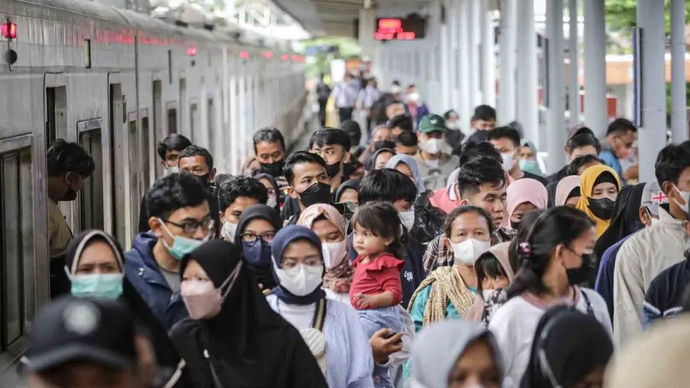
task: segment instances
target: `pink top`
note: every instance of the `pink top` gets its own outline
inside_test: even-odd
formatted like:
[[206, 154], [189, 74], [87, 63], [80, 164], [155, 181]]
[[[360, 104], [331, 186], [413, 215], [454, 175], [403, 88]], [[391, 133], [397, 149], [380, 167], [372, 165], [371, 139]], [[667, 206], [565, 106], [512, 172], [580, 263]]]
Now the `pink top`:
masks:
[[430, 203], [434, 206], [439, 208], [448, 214], [456, 208], [461, 206], [461, 199], [457, 198], [454, 200], [450, 198], [450, 192], [454, 186], [449, 187], [451, 188], [445, 187], [433, 191], [433, 195], [429, 197]]
[[394, 301], [393, 306], [399, 304], [402, 299], [402, 286], [400, 276], [400, 272], [405, 262], [388, 253], [387, 252], [368, 263], [361, 263], [365, 256], [359, 255], [352, 263], [354, 270], [354, 274], [352, 284], [350, 290], [350, 297], [352, 306], [359, 310], [363, 309], [355, 300], [354, 295], [361, 293], [365, 295], [377, 295], [387, 291], [391, 292], [394, 297]]

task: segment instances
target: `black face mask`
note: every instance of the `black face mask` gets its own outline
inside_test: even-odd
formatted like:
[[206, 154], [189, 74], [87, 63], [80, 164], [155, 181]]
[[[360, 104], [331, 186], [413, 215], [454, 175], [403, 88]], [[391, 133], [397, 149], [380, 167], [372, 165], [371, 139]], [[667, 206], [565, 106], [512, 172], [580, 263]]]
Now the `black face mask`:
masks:
[[306, 208], [312, 205], [318, 203], [329, 204], [331, 195], [330, 190], [330, 185], [322, 183], [317, 183], [312, 185], [303, 192], [298, 194], [300, 195], [300, 201]]
[[615, 201], [608, 198], [604, 198], [596, 199], [588, 198], [589, 204], [589, 208], [593, 215], [600, 219], [605, 220], [610, 220], [613, 215], [615, 205]]
[[326, 171], [328, 176], [332, 178], [340, 172], [341, 161], [336, 163], [326, 165]]
[[72, 201], [76, 200], [77, 196], [77, 192], [76, 191], [72, 189], [71, 185], [68, 183], [67, 182], [68, 188], [64, 195], [63, 196], [62, 201]]
[[349, 176], [355, 172], [356, 170], [355, 166], [353, 164], [349, 163], [345, 163], [343, 166], [343, 180], [348, 180]]
[[383, 141], [378, 141], [374, 143], [374, 151], [376, 151], [382, 148], [386, 148], [395, 149], [396, 144], [394, 141], [386, 140], [381, 140]]
[[566, 272], [568, 279], [570, 285], [580, 285], [588, 281], [593, 265], [596, 263], [596, 257], [594, 253], [589, 254], [585, 254], [581, 256], [582, 262], [581, 266], [577, 268], [567, 268]]
[[261, 172], [268, 174], [274, 177], [278, 177], [283, 175], [283, 168], [285, 164], [285, 160], [281, 159], [272, 163], [260, 163], [260, 168]]
[[208, 188], [210, 183], [209, 180], [210, 173], [208, 173], [204, 175], [196, 175], [192, 174], [192, 177], [196, 179], [204, 188]]
[[517, 231], [520, 225], [521, 221], [515, 222], [511, 220], [510, 223], [512, 229]]

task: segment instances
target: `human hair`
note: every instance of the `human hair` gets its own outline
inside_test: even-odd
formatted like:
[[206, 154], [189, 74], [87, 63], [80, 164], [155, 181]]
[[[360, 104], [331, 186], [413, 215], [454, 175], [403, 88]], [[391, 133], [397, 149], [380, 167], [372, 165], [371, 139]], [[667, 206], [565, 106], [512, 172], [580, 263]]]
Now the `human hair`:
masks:
[[416, 134], [415, 136], [415, 133], [411, 131], [403, 131], [403, 132], [399, 134], [396, 138], [396, 143], [401, 145], [403, 146], [410, 147], [417, 146], [418, 144], [418, 138]]
[[217, 187], [219, 187], [226, 182], [227, 182], [235, 178], [236, 177], [231, 174], [230, 174], [224, 173], [226, 174], [217, 174], [214, 179], [214, 181]]
[[[135, 369], [125, 369], [113, 367], [105, 364], [101, 362], [84, 360], [73, 360], [59, 364], [48, 369], [35, 372], [45, 386], [60, 388], [66, 388], [74, 386], [74, 382], [78, 379], [79, 371], [83, 362], [90, 366], [98, 375], [101, 381], [118, 381], [120, 374], [124, 372], [130, 373], [134, 373]], [[130, 338], [134, 342], [134, 338]]]
[[486, 220], [487, 224], [489, 228], [489, 233], [491, 236], [495, 232], [495, 228], [491, 217], [486, 210], [483, 209], [483, 208], [471, 205], [466, 205], [455, 208], [448, 216], [444, 224], [444, 231], [447, 238], [451, 236], [453, 222], [459, 217], [465, 214], [471, 213], [475, 213]]
[[396, 209], [389, 203], [381, 201], [376, 201], [358, 206], [351, 221], [352, 226], [358, 225], [363, 228], [368, 230], [376, 236], [386, 239], [392, 238], [393, 242], [386, 247], [385, 251], [394, 255], [399, 258], [403, 258], [403, 250], [407, 243], [407, 234], [402, 225], [400, 218]]
[[309, 142], [309, 149], [312, 149], [315, 145], [319, 147], [335, 145], [340, 145], [343, 149], [344, 152], [349, 152], [351, 145], [351, 139], [349, 134], [343, 130], [335, 128], [330, 128], [326, 127], [315, 131], [312, 135]]
[[274, 127], [267, 127], [258, 130], [254, 134], [253, 139], [253, 143], [255, 154], [257, 151], [257, 147], [258, 143], [265, 142], [272, 143], [279, 142], [284, 152], [286, 148], [285, 140], [280, 130]]
[[92, 157], [77, 142], [68, 142], [62, 139], [56, 139], [47, 151], [47, 166], [48, 176], [53, 177], [61, 176], [69, 172], [77, 173], [83, 177], [89, 177], [95, 169], [95, 163]]
[[492, 144], [487, 141], [474, 143], [474, 142], [465, 143], [462, 147], [459, 159], [459, 167], [461, 167], [469, 161], [483, 156], [490, 157], [494, 159], [500, 163], [502, 163], [502, 157], [499, 152]]
[[481, 253], [475, 262], [475, 268], [477, 275], [477, 281], [480, 286], [482, 282], [485, 278], [496, 278], [500, 276], [507, 277], [504, 268], [494, 254], [488, 251]]
[[408, 132], [412, 132], [414, 127], [413, 125], [413, 121], [410, 115], [406, 114], [401, 114], [395, 116], [388, 121], [387, 126], [392, 129], [398, 127]]
[[471, 121], [481, 120], [486, 121], [496, 120], [496, 110], [492, 107], [488, 105], [480, 105], [476, 107], [473, 115]]
[[596, 149], [597, 153], [601, 153], [601, 145], [598, 139], [592, 135], [585, 132], [586, 133], [581, 133], [574, 136], [567, 141], [566, 145], [570, 150], [571, 154], [574, 149], [588, 146], [592, 146]]
[[536, 220], [529, 232], [525, 241], [518, 246], [518, 252], [521, 264], [514, 280], [508, 290], [508, 299], [528, 291], [538, 295], [546, 292], [547, 288], [542, 278], [551, 260], [551, 256], [559, 245], [569, 246], [572, 242], [594, 226], [594, 222], [583, 212], [571, 207], [560, 206], [548, 209]]
[[690, 140], [677, 145], [671, 144], [662, 149], [658, 155], [655, 164], [655, 173], [659, 186], [662, 187], [663, 183], [667, 181], [677, 184], [682, 173], [685, 169], [690, 167]]
[[618, 118], [609, 124], [607, 130], [606, 135], [625, 135], [628, 131], [637, 132], [637, 129], [631, 121], [624, 118]]
[[351, 147], [360, 144], [362, 134], [360, 125], [356, 121], [350, 120], [346, 120], [340, 124], [340, 128], [344, 131], [350, 136], [351, 142]]
[[359, 202], [360, 206], [369, 202], [376, 201], [385, 201], [393, 203], [398, 200], [402, 199], [413, 204], [417, 194], [417, 190], [415, 185], [409, 177], [396, 170], [384, 168], [385, 169], [377, 170], [371, 172], [361, 180], [359, 191]]
[[604, 164], [604, 162], [596, 156], [589, 154], [585, 154], [587, 155], [582, 155], [572, 160], [568, 167], [568, 171], [570, 175], [578, 175], [578, 170], [585, 165], [590, 163], [599, 162], [600, 164]]
[[466, 195], [472, 195], [480, 192], [482, 184], [490, 184], [494, 186], [503, 186], [506, 182], [506, 176], [501, 164], [492, 157], [482, 156], [465, 163], [460, 169], [457, 180], [461, 197], [466, 199]]
[[184, 136], [179, 134], [174, 133], [169, 135], [157, 144], [157, 152], [159, 156], [162, 160], [165, 160], [166, 153], [169, 151], [176, 151], [180, 152], [193, 144], [188, 138]]
[[520, 243], [525, 242], [532, 227], [538, 218], [547, 209], [536, 209], [523, 215], [515, 237], [511, 241], [509, 247], [509, 261], [514, 274], [517, 272], [521, 264], [517, 249]]
[[254, 199], [262, 204], [266, 204], [268, 197], [268, 191], [264, 185], [257, 179], [248, 177], [238, 176], [226, 182], [219, 186], [218, 193], [219, 209], [222, 213], [230, 206], [233, 204], [238, 197], [246, 197]]
[[209, 171], [214, 168], [213, 158], [211, 154], [207, 149], [197, 145], [191, 145], [183, 150], [179, 155], [179, 159], [183, 159], [183, 158], [200, 156], [204, 158], [206, 164], [207, 164]]
[[165, 219], [174, 211], [185, 207], [196, 207], [209, 200], [207, 192], [200, 182], [187, 172], [182, 172], [178, 174], [172, 174], [161, 178], [156, 181], [146, 195], [145, 200], [149, 216]]
[[452, 114], [458, 115], [456, 111], [451, 109], [447, 111], [446, 111], [443, 116], [446, 121]]
[[283, 175], [285, 176], [286, 180], [289, 185], [293, 185], [294, 175], [294, 167], [299, 164], [304, 164], [311, 163], [318, 164], [325, 168], [326, 167], [326, 163], [322, 157], [316, 154], [310, 152], [304, 151], [298, 151], [289, 156], [286, 161], [285, 165], [283, 169]]
[[515, 128], [508, 126], [500, 126], [502, 127], [497, 127], [492, 130], [488, 132], [488, 140], [498, 140], [504, 138], [511, 140], [516, 148], [520, 146], [520, 137], [519, 133]]

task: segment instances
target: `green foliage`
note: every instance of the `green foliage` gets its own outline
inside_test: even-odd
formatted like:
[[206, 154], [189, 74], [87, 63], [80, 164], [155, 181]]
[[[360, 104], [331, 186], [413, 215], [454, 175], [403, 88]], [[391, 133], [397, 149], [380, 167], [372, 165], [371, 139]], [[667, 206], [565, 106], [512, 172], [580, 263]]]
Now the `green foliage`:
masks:
[[[606, 14], [606, 23], [608, 28], [612, 31], [620, 32], [629, 36], [631, 28], [636, 25], [636, 0], [605, 0]], [[666, 31], [670, 31], [670, 18], [669, 11], [665, 13], [666, 27]], [[686, 23], [690, 14], [690, 1], [685, 1], [686, 15]], [[667, 11], [669, 0], [664, 0]]]
[[321, 73], [330, 73], [330, 62], [334, 59], [358, 57], [361, 55], [361, 48], [355, 39], [343, 37], [327, 37], [303, 41], [298, 45], [302, 46], [300, 50], [301, 52], [308, 46], [337, 46], [339, 49], [339, 55], [325, 53], [321, 53], [315, 56], [314, 59], [308, 62], [307, 71], [307, 77], [312, 78], [317, 76]]

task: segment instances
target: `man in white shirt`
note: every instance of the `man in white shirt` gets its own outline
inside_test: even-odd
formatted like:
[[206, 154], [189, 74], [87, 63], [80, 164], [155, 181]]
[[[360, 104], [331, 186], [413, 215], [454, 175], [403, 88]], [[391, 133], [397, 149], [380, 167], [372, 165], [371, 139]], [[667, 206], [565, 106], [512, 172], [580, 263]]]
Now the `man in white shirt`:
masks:
[[655, 165], [656, 177], [663, 193], [669, 200], [668, 208], [659, 207], [659, 222], [638, 232], [627, 240], [620, 248], [614, 270], [614, 313], [613, 317], [614, 331], [614, 343], [619, 346], [642, 331], [643, 311], [645, 292], [654, 278], [665, 269], [683, 260], [687, 238], [684, 226], [688, 218], [688, 207], [690, 203], [690, 142], [686, 141], [680, 145], [669, 145], [660, 152]]
[[343, 82], [337, 84], [333, 92], [333, 97], [335, 101], [335, 104], [339, 112], [339, 118], [341, 123], [348, 120], [351, 120], [353, 111], [359, 92], [359, 90], [355, 84], [353, 77], [350, 73], [346, 73]]

